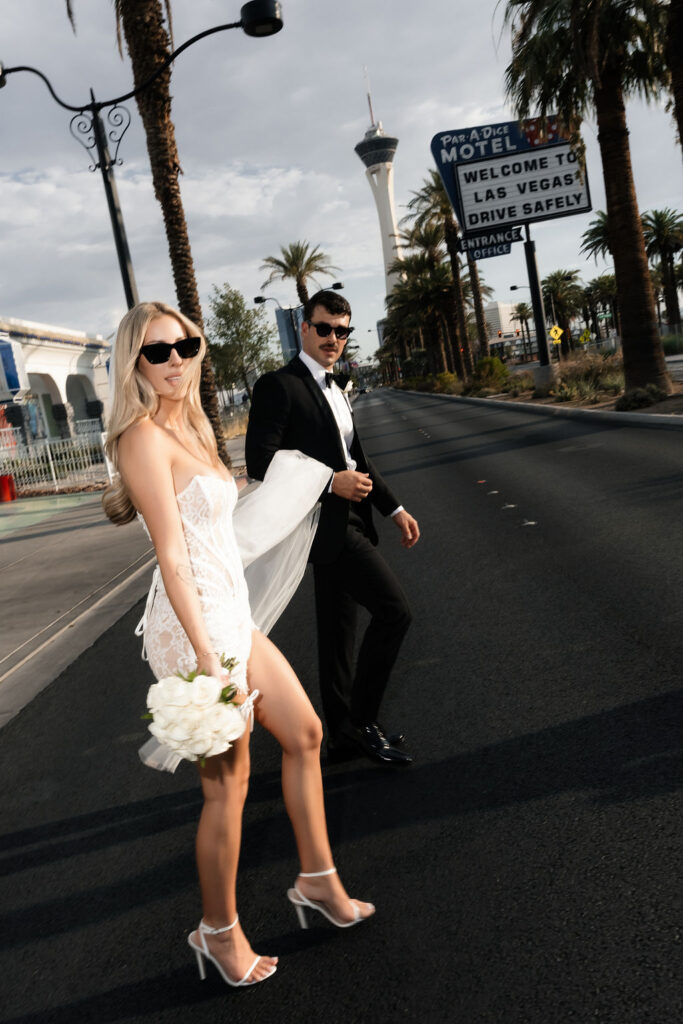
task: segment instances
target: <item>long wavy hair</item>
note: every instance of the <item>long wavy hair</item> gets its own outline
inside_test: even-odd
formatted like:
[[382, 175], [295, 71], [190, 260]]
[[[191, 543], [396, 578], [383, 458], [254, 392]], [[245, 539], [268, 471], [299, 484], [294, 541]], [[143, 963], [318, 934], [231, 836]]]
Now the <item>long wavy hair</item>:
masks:
[[118, 457], [119, 439], [128, 428], [141, 420], [154, 418], [161, 404], [157, 393], [138, 367], [138, 360], [146, 332], [151, 322], [164, 314], [175, 318], [183, 329], [186, 337], [201, 337], [201, 348], [188, 370], [189, 383], [182, 405], [181, 415], [184, 426], [195, 436], [211, 463], [218, 466], [219, 458], [215, 436], [201, 405], [199, 390], [202, 360], [207, 350], [206, 341], [198, 327], [178, 310], [162, 302], [144, 302], [133, 307], [122, 319], [118, 329], [110, 371], [114, 376], [113, 400], [107, 423], [106, 453], [115, 470], [114, 479], [104, 493], [102, 502], [105, 513], [114, 524], [123, 525], [135, 519], [136, 510], [119, 474]]

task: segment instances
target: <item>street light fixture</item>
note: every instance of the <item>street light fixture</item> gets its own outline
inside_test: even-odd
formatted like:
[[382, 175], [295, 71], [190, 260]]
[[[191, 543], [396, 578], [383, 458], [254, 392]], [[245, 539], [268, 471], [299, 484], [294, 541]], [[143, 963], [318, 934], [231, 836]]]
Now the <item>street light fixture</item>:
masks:
[[[56, 103], [64, 109], [75, 112], [70, 123], [71, 134], [90, 154], [94, 149], [98, 159], [90, 165], [90, 171], [101, 170], [127, 303], [130, 308], [139, 301], [128, 244], [113, 171], [114, 166], [123, 162], [117, 157], [120, 143], [131, 122], [130, 112], [120, 104], [135, 97], [150, 86], [182, 52], [201, 39], [216, 33], [235, 28], [242, 28], [246, 35], [254, 37], [265, 37], [279, 32], [283, 26], [280, 0], [251, 0], [241, 8], [239, 21], [214, 27], [197, 34], [173, 51], [144, 83], [124, 95], [105, 101], [97, 101], [91, 88], [89, 104], [71, 105], [65, 102], [56, 94], [49, 79], [38, 69], [28, 66], [6, 67], [0, 62], [0, 89], [6, 85], [8, 75], [24, 71], [37, 75], [45, 84]], [[106, 131], [100, 115], [105, 109], [109, 127]], [[115, 145], [113, 159], [109, 151], [109, 140]]]

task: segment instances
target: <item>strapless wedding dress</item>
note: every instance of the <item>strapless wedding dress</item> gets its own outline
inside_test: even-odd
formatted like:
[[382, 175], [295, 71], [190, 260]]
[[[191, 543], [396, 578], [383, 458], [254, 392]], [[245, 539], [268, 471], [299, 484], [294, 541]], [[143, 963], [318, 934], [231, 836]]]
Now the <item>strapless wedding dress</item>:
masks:
[[[332, 475], [332, 469], [296, 451], [280, 451], [275, 454], [262, 483], [254, 483], [239, 493], [234, 480], [198, 473], [183, 491], [176, 495], [193, 575], [213, 651], [238, 660], [230, 679], [241, 693], [248, 693], [247, 670], [253, 629], [268, 633], [293, 595], [303, 575], [318, 523], [319, 499]], [[143, 654], [157, 680], [179, 672], [186, 674], [196, 667], [196, 656], [166, 594], [159, 567], [155, 569], [144, 613], [135, 633], [143, 636]], [[140, 750], [144, 761], [155, 767], [170, 767], [162, 762], [156, 741], [150, 741]]]

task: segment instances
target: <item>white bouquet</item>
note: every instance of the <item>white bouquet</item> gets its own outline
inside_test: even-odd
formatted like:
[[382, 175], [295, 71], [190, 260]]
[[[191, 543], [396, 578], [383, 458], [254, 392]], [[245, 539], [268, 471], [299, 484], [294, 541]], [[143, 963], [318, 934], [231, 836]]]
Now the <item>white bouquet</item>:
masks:
[[[244, 715], [234, 700], [236, 688], [222, 679], [191, 671], [186, 677], [179, 673], [162, 679], [150, 686], [147, 696], [148, 713], [142, 717], [151, 720], [149, 730], [159, 743], [173, 751], [177, 758], [204, 763], [204, 759], [225, 752], [245, 731], [246, 723]], [[235, 659], [220, 659], [228, 673], [236, 664]]]

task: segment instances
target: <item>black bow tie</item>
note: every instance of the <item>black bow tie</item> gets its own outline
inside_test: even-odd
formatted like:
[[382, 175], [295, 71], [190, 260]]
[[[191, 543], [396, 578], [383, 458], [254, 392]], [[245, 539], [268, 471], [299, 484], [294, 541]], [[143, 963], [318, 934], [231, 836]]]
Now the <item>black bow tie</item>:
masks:
[[330, 372], [325, 372], [325, 385], [327, 388], [331, 388], [334, 378], [334, 374]]

